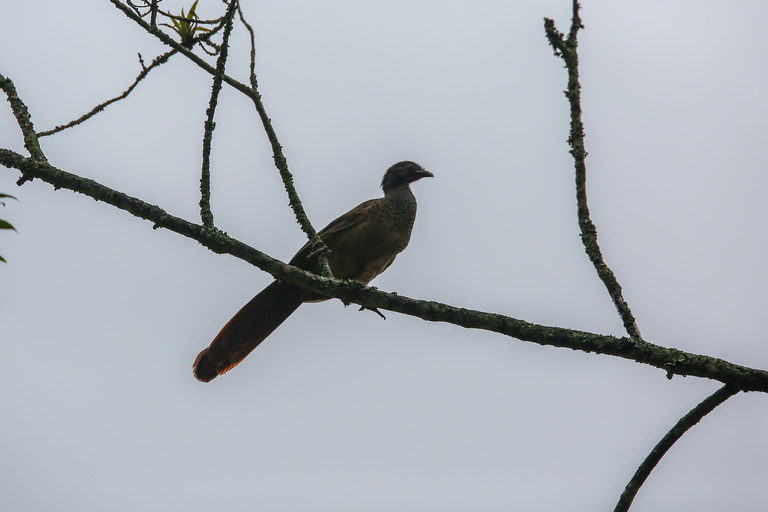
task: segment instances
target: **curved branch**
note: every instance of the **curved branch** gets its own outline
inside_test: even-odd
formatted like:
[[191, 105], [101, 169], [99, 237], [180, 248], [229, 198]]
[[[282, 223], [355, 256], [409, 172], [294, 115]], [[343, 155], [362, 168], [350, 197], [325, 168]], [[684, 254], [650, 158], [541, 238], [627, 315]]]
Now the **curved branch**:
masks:
[[613, 512], [625, 512], [630, 509], [631, 504], [640, 488], [661, 459], [673, 445], [679, 439], [705, 416], [711, 412], [717, 407], [739, 391], [739, 390], [729, 385], [725, 385], [700, 403], [681, 419], [677, 423], [658, 443], [639, 467], [622, 494]]
[[556, 56], [564, 60], [568, 73], [568, 88], [565, 94], [569, 101], [571, 113], [571, 126], [568, 141], [575, 164], [575, 178], [576, 182], [578, 219], [582, 240], [585, 250], [599, 277], [603, 281], [629, 335], [638, 340], [642, 339], [637, 323], [627, 303], [623, 297], [622, 290], [614, 274], [605, 262], [598, 244], [596, 228], [591, 220], [587, 204], [585, 159], [587, 155], [584, 143], [584, 130], [581, 118], [580, 95], [580, 85], [578, 77], [577, 35], [579, 29], [583, 28], [579, 14], [579, 2], [574, 0], [572, 22], [568, 38], [555, 29], [554, 21], [545, 17], [545, 32]]
[[127, 97], [135, 88], [149, 73], [153, 69], [167, 62], [177, 51], [173, 49], [157, 57], [146, 68], [141, 61], [143, 69], [132, 84], [121, 94], [98, 105], [89, 112], [77, 119], [63, 125], [59, 125], [52, 129], [37, 133], [38, 137], [48, 136], [80, 124], [97, 114], [101, 112], [108, 106]]
[[768, 371], [744, 367], [713, 357], [694, 354], [625, 337], [621, 338], [575, 330], [535, 324], [503, 315], [461, 308], [433, 301], [420, 300], [382, 291], [356, 282], [318, 276], [281, 262], [213, 228], [207, 228], [171, 215], [160, 208], [85, 178], [60, 170], [45, 162], [25, 157], [10, 150], [0, 148], [0, 165], [17, 169], [25, 176], [38, 178], [54, 186], [75, 191], [129, 212], [154, 224], [154, 228], [164, 228], [195, 240], [213, 252], [229, 254], [246, 261], [280, 279], [325, 295], [363, 306], [367, 309], [384, 309], [417, 317], [429, 321], [444, 322], [467, 328], [487, 330], [522, 340], [539, 344], [615, 356], [660, 368], [671, 374], [694, 376], [718, 380], [740, 390], [768, 392]]
[[[104, 102], [96, 106], [89, 112], [79, 118], [64, 125], [60, 125], [50, 130], [39, 132], [37, 136], [42, 137], [51, 135], [63, 130], [80, 124], [102, 111], [111, 104], [121, 100], [128, 96], [135, 88], [149, 73], [153, 69], [163, 64], [168, 61], [170, 57], [179, 52], [179, 48], [174, 47], [169, 51], [157, 57], [151, 62], [149, 66], [145, 66], [139, 54], [139, 58], [143, 69], [129, 88], [120, 95]], [[224, 26], [222, 24], [194, 39], [194, 42], [205, 43]], [[156, 7], [156, 3], [153, 2], [150, 7]], [[151, 21], [151, 26], [155, 27], [155, 22]]]

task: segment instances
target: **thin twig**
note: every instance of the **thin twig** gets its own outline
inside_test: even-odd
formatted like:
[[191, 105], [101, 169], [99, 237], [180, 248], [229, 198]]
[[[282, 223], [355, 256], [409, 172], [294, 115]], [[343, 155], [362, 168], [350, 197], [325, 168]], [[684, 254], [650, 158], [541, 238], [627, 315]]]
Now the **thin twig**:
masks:
[[184, 17], [177, 15], [175, 15], [169, 12], [158, 10], [158, 14], [159, 13], [169, 18], [174, 19], [178, 21], [184, 21], [197, 24], [219, 24], [225, 17], [220, 17], [216, 19], [210, 20], [203, 20], [193, 17]]
[[[155, 58], [149, 66], [145, 66], [139, 54], [139, 59], [142, 66], [142, 71], [137, 77], [132, 85], [120, 95], [94, 107], [91, 111], [77, 119], [66, 124], [57, 126], [53, 129], [41, 132], [36, 135], [39, 137], [48, 136], [63, 130], [80, 124], [97, 114], [101, 112], [109, 105], [125, 98], [133, 91], [140, 81], [144, 79], [152, 69], [167, 62], [171, 56], [180, 51], [179, 47], [172, 47], [172, 50]], [[210, 44], [217, 49], [219, 47], [208, 40], [219, 31], [223, 27], [223, 23], [213, 29], [193, 39], [192, 43]], [[153, 22], [151, 26], [152, 29], [162, 33]], [[156, 7], [156, 1], [153, 0], [152, 5]]]
[[568, 141], [575, 164], [578, 220], [585, 250], [599, 277], [603, 281], [629, 335], [638, 340], [642, 339], [636, 320], [622, 294], [622, 290], [614, 274], [604, 261], [597, 240], [596, 227], [591, 220], [587, 204], [585, 159], [587, 155], [584, 143], [584, 130], [581, 118], [580, 95], [580, 86], [578, 75], [577, 36], [579, 29], [583, 28], [579, 14], [579, 2], [574, 0], [572, 22], [567, 40], [555, 27], [554, 23], [551, 19], [545, 18], [545, 32], [556, 56], [561, 57], [565, 62], [568, 72], [568, 88], [565, 92], [570, 104], [571, 116], [571, 126]]
[[678, 440], [692, 427], [698, 423], [702, 418], [739, 391], [736, 387], [725, 385], [700, 403], [686, 415], [680, 419], [677, 423], [657, 444], [639, 467], [623, 492], [613, 512], [626, 512], [630, 507], [637, 493], [657, 464], [673, 445]]
[[250, 61], [249, 76], [252, 81], [256, 79], [255, 70], [255, 59], [256, 55], [255, 46], [255, 34], [253, 29], [251, 25], [246, 21], [244, 16], [240, 5], [238, 5], [238, 13], [241, 21], [248, 31], [250, 36]]
[[210, 158], [213, 133], [215, 126], [214, 118], [219, 95], [222, 85], [222, 78], [225, 70], [228, 53], [228, 44], [233, 25], [233, 20], [238, 1], [231, 0], [225, 15], [223, 38], [212, 85], [212, 89], [204, 125], [203, 149], [202, 158], [201, 183], [200, 187], [201, 193], [200, 205], [202, 222], [205, 227], [213, 227], [213, 216], [210, 205]]
[[[199, 40], [200, 44], [200, 48], [207, 54], [211, 56], [217, 55], [220, 50], [220, 46], [208, 40]], [[209, 51], [208, 47], [212, 48]]]
[[85, 178], [58, 169], [44, 161], [27, 158], [9, 149], [0, 149], [0, 165], [17, 169], [25, 176], [38, 178], [54, 186], [75, 191], [129, 212], [138, 217], [151, 221], [155, 228], [164, 228], [195, 240], [213, 252], [229, 254], [245, 261], [269, 273], [274, 277], [321, 294], [372, 309], [390, 310], [431, 321], [444, 322], [467, 328], [480, 329], [539, 344], [615, 356], [660, 368], [667, 372], [717, 380], [742, 390], [768, 392], [768, 371], [744, 367], [713, 357], [689, 353], [626, 337], [620, 338], [570, 329], [538, 325], [503, 315], [456, 307], [432, 301], [414, 299], [393, 293], [387, 293], [354, 281], [347, 281], [323, 277], [285, 264], [215, 229], [208, 229], [173, 216], [160, 208]]
[[160, 0], [152, 0], [151, 5], [151, 17], [150, 22], [152, 26], [156, 26], [157, 22], [158, 4]]
[[[142, 17], [143, 17], [150, 13], [150, 23], [152, 26], [156, 26], [157, 14], [161, 14], [169, 18], [179, 21], [184, 21], [197, 24], [219, 24], [223, 19], [223, 17], [211, 20], [204, 20], [194, 17], [184, 17], [179, 15], [175, 15], [166, 11], [160, 10], [158, 6], [160, 0], [143, 0], [143, 5], [139, 6], [130, 0], [126, 3], [135, 10], [134, 11]], [[140, 9], [145, 8], [148, 11], [142, 14]]]
[[248, 31], [250, 35], [251, 48], [250, 53], [250, 69], [249, 78], [253, 94], [252, 99], [262, 121], [263, 126], [273, 149], [274, 160], [282, 179], [284, 186], [289, 197], [289, 203], [295, 214], [297, 221], [313, 246], [320, 268], [321, 275], [328, 277], [334, 277], [327, 256], [327, 248], [313, 227], [304, 210], [300, 199], [293, 183], [293, 177], [289, 170], [279, 142], [263, 105], [258, 89], [258, 83], [255, 71], [255, 36], [253, 28], [245, 19], [240, 7], [238, 5], [238, 11], [241, 21]]
[[143, 68], [135, 80], [123, 93], [96, 106], [91, 111], [76, 119], [66, 124], [57, 126], [52, 129], [37, 133], [38, 137], [48, 136], [80, 124], [104, 110], [108, 106], [127, 97], [136, 87], [149, 73], [153, 69], [167, 62], [177, 51], [173, 49], [155, 58], [150, 65], [145, 67], [141, 61]]
[[[110, 0], [113, 5], [120, 10], [128, 17], [144, 29], [148, 33], [156, 37], [162, 42], [182, 54], [199, 67], [208, 73], [213, 76], [216, 72], [215, 68], [198, 56], [191, 50], [185, 47], [157, 27], [154, 27], [145, 22], [142, 18], [118, 0]], [[225, 74], [223, 74], [223, 81], [251, 99], [253, 94], [249, 86]], [[195, 39], [195, 43], [208, 38], [222, 27], [222, 25], [219, 26]]]
[[[147, 0], [142, 0], [143, 5], [137, 5], [131, 0], [126, 0], [127, 4], [139, 15], [142, 17], [151, 12], [154, 4], [154, 2], [151, 3]], [[144, 14], [140, 13], [142, 8], [146, 8], [148, 10]]]
[[[248, 86], [225, 74], [222, 75], [223, 81], [248, 97], [253, 101], [271, 145], [273, 152], [273, 159], [280, 174], [289, 197], [289, 203], [302, 229], [315, 246], [322, 247], [323, 243], [312, 226], [306, 214], [293, 184], [293, 178], [287, 167], [287, 162], [282, 152], [282, 148], [272, 126], [270, 120], [262, 103], [258, 88], [254, 86], [255, 74], [251, 75], [252, 86]], [[177, 50], [201, 68], [212, 75], [216, 73], [215, 69], [202, 59], [160, 30], [148, 24], [138, 15], [128, 7], [118, 0], [109, 0], [121, 11], [145, 30], [159, 39], [165, 44]], [[322, 275], [327, 276], [332, 275], [325, 254], [321, 251], [318, 255]], [[251, 36], [253, 42], [253, 32], [251, 28]]]

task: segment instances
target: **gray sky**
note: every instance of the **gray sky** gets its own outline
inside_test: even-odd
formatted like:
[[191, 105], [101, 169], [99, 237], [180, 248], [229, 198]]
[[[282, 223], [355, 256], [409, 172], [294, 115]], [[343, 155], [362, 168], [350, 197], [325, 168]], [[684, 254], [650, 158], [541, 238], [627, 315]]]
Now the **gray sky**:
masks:
[[[547, 347], [389, 313], [386, 321], [335, 301], [304, 306], [234, 371], [206, 385], [192, 378], [191, 363], [233, 313], [272, 278], [235, 258], [212, 254], [194, 243], [90, 199], [36, 181], [18, 189], [16, 171], [0, 169], [0, 191], [18, 196], [0, 212], [20, 233], [1, 233], [0, 318], [4, 370], [0, 374], [0, 506], [4, 510], [510, 511], [610, 510], [639, 463], [676, 420], [719, 386], [707, 380], [675, 377], [628, 361]], [[437, 176], [414, 185], [420, 209], [410, 246], [374, 285], [401, 294], [503, 313], [537, 323], [622, 335], [621, 323], [580, 244], [567, 136], [566, 73], [544, 38], [542, 17], [553, 17], [562, 31], [569, 27], [570, 1], [504, 1], [244, 2], [245, 13], [257, 32], [257, 67], [263, 96], [305, 205], [317, 229], [365, 199], [379, 196], [380, 174], [398, 159], [416, 160]], [[580, 43], [589, 199], [601, 246], [648, 341], [768, 369], [764, 324], [768, 285], [765, 263], [768, 115], [764, 1], [584, 1]], [[201, 137], [211, 80], [178, 56], [144, 81], [131, 96], [85, 124], [42, 141], [50, 163], [159, 205], [174, 214], [197, 222]], [[137, 51], [148, 61], [164, 49], [106, 1], [28, 1], [3, 3], [0, 72], [13, 79], [39, 130], [69, 121], [126, 88], [138, 72]], [[635, 500], [634, 511], [756, 510], [768, 501], [768, 419], [765, 395], [747, 394], [731, 399], [685, 436], [658, 467]], [[250, 101], [225, 86], [221, 97], [213, 153], [213, 213], [220, 229], [285, 261], [303, 244]], [[232, 41], [231, 74], [247, 78], [247, 34], [239, 25]], [[0, 146], [24, 150], [8, 105], [0, 116]], [[201, 0], [197, 11], [205, 18], [219, 15], [220, 1]], [[162, 5], [176, 13], [185, 3], [166, 0]]]

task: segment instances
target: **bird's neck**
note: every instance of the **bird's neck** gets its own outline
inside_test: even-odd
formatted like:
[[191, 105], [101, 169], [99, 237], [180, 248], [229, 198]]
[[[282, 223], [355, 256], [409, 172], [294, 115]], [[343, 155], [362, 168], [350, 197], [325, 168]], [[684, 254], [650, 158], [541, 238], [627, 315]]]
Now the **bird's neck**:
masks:
[[404, 198], [413, 198], [415, 199], [413, 194], [408, 183], [403, 183], [384, 190], [384, 194], [385, 198], [391, 198], [395, 199]]
[[409, 184], [403, 184], [384, 191], [384, 202], [390, 203], [394, 206], [396, 204], [398, 208], [413, 208], [415, 211], [416, 205], [416, 199], [410, 188]]
[[404, 184], [386, 190], [384, 196], [381, 200], [379, 211], [382, 215], [390, 220], [403, 234], [406, 246], [415, 219], [417, 207], [416, 200], [408, 184]]

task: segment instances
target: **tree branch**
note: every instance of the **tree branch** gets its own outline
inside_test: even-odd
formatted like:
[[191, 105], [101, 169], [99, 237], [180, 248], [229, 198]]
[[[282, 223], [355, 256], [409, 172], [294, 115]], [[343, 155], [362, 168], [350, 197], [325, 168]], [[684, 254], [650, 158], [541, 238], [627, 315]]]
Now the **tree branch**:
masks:
[[41, 137], [48, 136], [80, 124], [97, 114], [101, 112], [108, 106], [127, 97], [135, 88], [149, 73], [153, 69], [163, 64], [168, 61], [170, 57], [178, 52], [173, 49], [157, 57], [151, 62], [149, 66], [144, 67], [142, 62], [143, 69], [132, 84], [121, 94], [98, 105], [89, 112], [77, 119], [63, 125], [59, 125], [52, 129], [40, 132], [36, 136]]
[[157, 22], [158, 4], [158, 0], [151, 0], [151, 6], [150, 10], [151, 14], [150, 18], [150, 22], [152, 26], [156, 26]]
[[[384, 309], [414, 316], [430, 321], [441, 321], [464, 327], [491, 331], [534, 343], [622, 357], [663, 369], [670, 375], [676, 374], [702, 377], [720, 381], [740, 390], [768, 392], [768, 372], [733, 364], [717, 358], [689, 353], [648, 343], [636, 338], [619, 338], [580, 331], [534, 324], [502, 315], [455, 307], [431, 301], [417, 300], [391, 293], [386, 293], [359, 283], [318, 276], [288, 265], [242, 243], [213, 228], [205, 228], [170, 215], [158, 207], [109, 188], [94, 181], [57, 169], [49, 164], [41, 151], [26, 107], [17, 94], [10, 80], [0, 75], [0, 88], [5, 90], [24, 137], [26, 146], [32, 156], [28, 158], [8, 149], [0, 149], [0, 165], [20, 170], [22, 174], [20, 182], [37, 177], [57, 188], [64, 188], [79, 192], [153, 222], [155, 228], [162, 227], [196, 240], [214, 252], [231, 254], [260, 268], [275, 277], [322, 294], [358, 304], [368, 309]], [[190, 54], [192, 59], [200, 59], [139, 19], [149, 31], [169, 40], [170, 45], [181, 53]], [[245, 93], [250, 96], [255, 93], [247, 88]], [[201, 61], [211, 72], [216, 71]], [[223, 74], [223, 82], [231, 80]], [[126, 8], [130, 17], [135, 14]]]
[[25, 147], [29, 153], [32, 159], [47, 162], [47, 160], [40, 146], [38, 137], [35, 132], [28, 109], [24, 103], [19, 97], [12, 81], [0, 74], [0, 87], [6, 94], [9, 103], [22, 133]]
[[[173, 47], [170, 51], [155, 58], [149, 66], [144, 66], [140, 54], [139, 57], [143, 69], [129, 88], [120, 95], [105, 102], [95, 107], [89, 112], [79, 118], [64, 125], [60, 125], [50, 130], [39, 132], [36, 136], [41, 137], [48, 136], [68, 128], [78, 125], [104, 110], [108, 106], [127, 97], [135, 88], [149, 73], [153, 69], [163, 64], [168, 61], [170, 57], [179, 52], [180, 47]], [[221, 23], [211, 30], [194, 39], [194, 42], [205, 43], [224, 26]], [[147, 7], [151, 10], [152, 14], [151, 26], [158, 30], [155, 19], [157, 4], [156, 0], [153, 0], [151, 4], [147, 3]]]
[[700, 403], [681, 419], [677, 423], [658, 443], [639, 467], [622, 494], [613, 512], [626, 512], [630, 507], [637, 493], [657, 464], [673, 445], [678, 440], [691, 428], [698, 423], [701, 419], [740, 390], [728, 385], [727, 384]]
[[585, 148], [583, 124], [581, 118], [580, 95], [580, 86], [578, 75], [577, 36], [579, 29], [583, 28], [579, 14], [579, 2], [573, 0], [573, 15], [569, 35], [567, 39], [555, 28], [554, 21], [545, 17], [545, 30], [548, 40], [556, 55], [564, 60], [568, 73], [568, 88], [565, 94], [569, 101], [571, 113], [571, 126], [568, 141], [575, 164], [575, 171], [578, 219], [582, 240], [585, 250], [599, 277], [603, 281], [629, 335], [634, 338], [643, 340], [636, 321], [623, 297], [621, 288], [614, 274], [604, 261], [597, 240], [596, 227], [591, 220], [587, 204], [585, 159], [587, 155]]
[[[308, 218], [293, 184], [293, 180], [280, 144], [261, 100], [253, 64], [252, 64], [250, 77], [251, 87], [246, 85], [223, 73], [222, 80], [251, 99], [255, 106], [273, 151], [273, 159], [278, 170], [289, 198], [289, 203], [300, 226], [314, 246], [321, 249], [325, 246]], [[211, 75], [216, 75], [216, 70], [199, 57], [157, 28], [150, 25], [128, 7], [118, 0], [109, 0], [121, 11], [150, 34], [155, 36], [165, 44], [177, 50]], [[318, 261], [323, 275], [330, 277], [332, 274], [324, 251], [318, 250]], [[253, 31], [248, 24], [244, 23], [251, 33], [252, 59], [255, 54]]]
[[[570, 104], [571, 116], [571, 126], [568, 141], [575, 164], [578, 213], [578, 218], [582, 241], [588, 256], [608, 291], [621, 318], [627, 332], [634, 341], [644, 343], [635, 319], [623, 297], [621, 288], [614, 274], [604, 261], [597, 240], [596, 228], [590, 218], [587, 202], [586, 185], [586, 169], [585, 160], [587, 153], [585, 149], [583, 124], [581, 118], [580, 95], [580, 85], [578, 75], [577, 35], [579, 30], [583, 28], [579, 14], [579, 0], [573, 0], [573, 13], [571, 27], [567, 38], [556, 29], [553, 20], [545, 18], [545, 32], [556, 56], [564, 60], [568, 73], [568, 88], [565, 92]], [[737, 387], [730, 386], [726, 380], [726, 385], [701, 403], [680, 420], [676, 425], [656, 446], [639, 468], [624, 490], [617, 504], [614, 512], [627, 512], [636, 494], [653, 469], [676, 441], [689, 429], [720, 404], [739, 391]]]
[[210, 205], [210, 158], [213, 133], [215, 126], [214, 118], [227, 60], [229, 39], [233, 26], [233, 20], [236, 8], [238, 4], [237, 0], [231, 0], [225, 15], [223, 38], [217, 61], [216, 72], [213, 77], [212, 89], [204, 125], [201, 179], [200, 188], [201, 192], [200, 207], [202, 224], [206, 227], [213, 227], [214, 220]]
[[75, 191], [129, 212], [138, 217], [152, 222], [155, 228], [164, 228], [195, 240], [205, 247], [217, 253], [226, 253], [246, 261], [280, 279], [324, 295], [363, 306], [367, 309], [383, 309], [421, 318], [428, 321], [444, 322], [463, 327], [490, 331], [533, 343], [621, 357], [663, 369], [669, 374], [703, 377], [729, 384], [739, 390], [768, 392], [768, 372], [738, 365], [713, 357], [694, 354], [625, 337], [621, 338], [575, 330], [534, 324], [503, 315], [456, 307], [437, 302], [410, 298], [393, 293], [387, 293], [354, 281], [346, 281], [319, 276], [286, 264], [263, 253], [237, 240], [214, 228], [205, 228], [169, 214], [159, 207], [114, 190], [91, 180], [58, 169], [46, 162], [28, 158], [7, 149], [0, 149], [0, 165], [17, 169], [25, 176], [38, 178], [54, 186]]
[[253, 28], [246, 20], [239, 5], [238, 8], [240, 20], [249, 32], [251, 48], [250, 53], [250, 65], [249, 78], [253, 94], [252, 99], [259, 115], [273, 150], [275, 164], [279, 171], [285, 188], [289, 198], [289, 203], [294, 212], [298, 222], [312, 244], [320, 267], [321, 274], [327, 277], [333, 277], [326, 253], [328, 249], [315, 230], [305, 213], [301, 202], [293, 183], [293, 178], [288, 168], [286, 159], [283, 155], [281, 146], [273, 129], [258, 92], [258, 83], [255, 71], [255, 36]]

